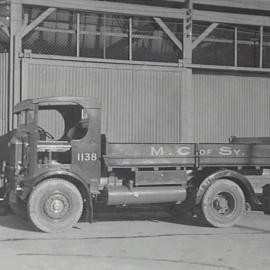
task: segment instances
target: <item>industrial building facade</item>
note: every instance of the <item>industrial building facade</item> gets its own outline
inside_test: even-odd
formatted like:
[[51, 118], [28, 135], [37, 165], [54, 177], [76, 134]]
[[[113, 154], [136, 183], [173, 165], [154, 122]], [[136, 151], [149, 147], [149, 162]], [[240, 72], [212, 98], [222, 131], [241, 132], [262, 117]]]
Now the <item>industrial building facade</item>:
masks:
[[[22, 99], [35, 97], [68, 95], [91, 96], [98, 97], [102, 103], [102, 131], [110, 142], [226, 142], [230, 136], [269, 136], [270, 132], [269, 112], [270, 104], [270, 5], [267, 1], [219, 0], [137, 1], [47, 0], [8, 0], [0, 2], [0, 129], [1, 135], [5, 135], [15, 124], [11, 116], [13, 105]], [[58, 124], [57, 115], [44, 115], [44, 122], [57, 134], [61, 134], [61, 128]]]

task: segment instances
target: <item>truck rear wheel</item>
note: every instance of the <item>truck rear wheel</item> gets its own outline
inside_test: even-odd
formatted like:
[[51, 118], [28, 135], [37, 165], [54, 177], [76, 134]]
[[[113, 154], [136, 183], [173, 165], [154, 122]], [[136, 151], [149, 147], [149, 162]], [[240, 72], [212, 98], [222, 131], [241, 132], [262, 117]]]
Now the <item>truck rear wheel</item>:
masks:
[[52, 178], [40, 183], [35, 187], [30, 196], [28, 203], [28, 210], [29, 216], [33, 224], [40, 230], [46, 232], [59, 232], [64, 231], [70, 228], [77, 223], [82, 213], [83, 207], [83, 201], [80, 193], [78, 189], [71, 183], [67, 181], [62, 179]]
[[220, 179], [213, 183], [206, 191], [202, 198], [201, 205], [200, 214], [205, 221], [209, 224], [215, 227], [228, 227], [232, 226], [238, 222], [242, 216], [244, 212], [245, 208], [245, 198], [242, 189], [235, 183], [229, 180], [225, 179]]

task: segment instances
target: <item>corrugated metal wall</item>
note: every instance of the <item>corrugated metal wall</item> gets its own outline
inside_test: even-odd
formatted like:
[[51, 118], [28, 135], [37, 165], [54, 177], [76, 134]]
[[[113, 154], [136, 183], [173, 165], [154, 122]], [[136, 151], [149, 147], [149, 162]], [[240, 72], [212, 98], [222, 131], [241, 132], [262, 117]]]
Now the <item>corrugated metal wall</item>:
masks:
[[195, 98], [194, 131], [195, 129], [195, 141], [212, 142], [226, 142], [231, 135], [242, 136], [270, 136], [270, 78], [258, 76], [251, 76], [243, 75], [239, 76], [215, 74], [193, 74], [193, 83]]
[[[183, 72], [178, 68], [141, 66], [117, 64], [85, 63], [38, 59], [23, 59], [22, 98], [62, 95], [73, 95], [92, 96], [100, 98], [102, 102], [102, 132], [106, 134], [109, 140], [115, 142], [181, 142], [183, 131], [183, 126], [188, 123], [181, 123], [182, 105], [187, 101], [181, 100], [183, 85]], [[194, 112], [194, 128], [185, 126], [194, 130], [194, 135], [189, 142], [227, 142], [230, 135], [243, 136], [270, 136], [270, 78], [266, 77], [244, 74], [238, 75], [215, 73], [193, 73], [193, 80]]]
[[73, 95], [92, 96], [100, 98], [102, 102], [102, 132], [106, 134], [110, 141], [119, 142], [177, 142], [181, 141], [181, 91], [182, 73], [179, 68], [139, 66], [114, 64], [66, 62], [62, 61], [31, 59], [23, 59], [23, 75], [22, 94], [23, 98], [46, 96], [65, 95]]
[[7, 133], [8, 113], [8, 84], [9, 86], [8, 80], [9, 60], [9, 55], [6, 53], [0, 53], [0, 107], [0, 136], [1, 136]]

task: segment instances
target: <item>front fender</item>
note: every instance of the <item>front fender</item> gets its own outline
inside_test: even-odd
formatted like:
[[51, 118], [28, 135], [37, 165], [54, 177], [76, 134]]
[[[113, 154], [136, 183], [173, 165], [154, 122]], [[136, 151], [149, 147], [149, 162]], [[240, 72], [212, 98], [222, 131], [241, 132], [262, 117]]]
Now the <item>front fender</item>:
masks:
[[65, 179], [69, 181], [75, 185], [78, 188], [82, 195], [84, 203], [85, 203], [85, 210], [83, 215], [84, 217], [83, 219], [91, 223], [93, 222], [93, 205], [91, 193], [91, 187], [89, 183], [88, 185], [85, 179], [73, 172], [67, 170], [61, 169], [63, 170], [53, 171], [49, 171], [36, 177], [34, 182], [34, 186], [36, 185], [45, 179], [47, 179], [53, 177], [57, 177]]
[[66, 178], [70, 178], [79, 181], [87, 190], [88, 188], [85, 180], [78, 175], [68, 170], [62, 169], [58, 169], [60, 170], [55, 170], [47, 171], [38, 175], [34, 177], [32, 187], [36, 186], [39, 183], [46, 179], [54, 177]]
[[25, 183], [23, 187], [23, 189], [19, 196], [20, 196], [22, 200], [26, 199], [31, 192], [35, 186], [44, 180], [49, 178], [56, 177], [63, 178], [69, 180], [69, 181], [73, 179], [74, 181], [78, 181], [85, 189], [86, 193], [90, 193], [90, 189], [82, 178], [75, 174], [67, 170], [61, 169], [57, 170], [51, 170], [41, 173], [37, 175], [32, 179], [28, 179]]
[[20, 195], [21, 200], [26, 200], [35, 186], [42, 182], [44, 180], [50, 178], [61, 178], [71, 182], [72, 183], [78, 188], [82, 195], [84, 203], [85, 203], [85, 212], [84, 216], [86, 221], [92, 222], [93, 220], [93, 206], [91, 194], [91, 186], [86, 184], [86, 181], [76, 174], [67, 170], [61, 169], [57, 170], [47, 171], [36, 176], [35, 176], [33, 180], [32, 178], [31, 185], [23, 187], [23, 191]]

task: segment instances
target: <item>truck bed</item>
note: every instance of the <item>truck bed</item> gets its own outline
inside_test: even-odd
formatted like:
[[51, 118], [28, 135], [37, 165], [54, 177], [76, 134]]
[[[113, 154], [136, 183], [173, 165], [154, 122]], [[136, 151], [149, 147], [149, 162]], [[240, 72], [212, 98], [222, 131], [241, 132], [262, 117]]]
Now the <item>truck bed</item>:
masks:
[[187, 168], [210, 167], [239, 167], [243, 166], [270, 167], [270, 144], [254, 143], [198, 143], [162, 144], [129, 144], [107, 143], [107, 152], [104, 158], [106, 164], [109, 168], [138, 167], [183, 167]]

